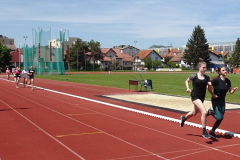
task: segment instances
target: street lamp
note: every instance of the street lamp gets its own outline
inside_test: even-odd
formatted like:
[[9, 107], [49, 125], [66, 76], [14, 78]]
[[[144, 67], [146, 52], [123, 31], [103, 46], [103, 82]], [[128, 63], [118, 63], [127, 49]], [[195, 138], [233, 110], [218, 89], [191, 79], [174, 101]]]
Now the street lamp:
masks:
[[[135, 55], [136, 53], [136, 45], [137, 41], [134, 41], [135, 45]], [[135, 63], [135, 71], [136, 69], [136, 61]]]
[[21, 45], [23, 44], [19, 44], [19, 51], [18, 49], [19, 53], [19, 70], [20, 68], [21, 59], [20, 50], [20, 45]]
[[28, 37], [27, 36], [23, 36], [23, 37], [25, 40], [25, 44], [24, 44], [26, 48], [26, 40]]

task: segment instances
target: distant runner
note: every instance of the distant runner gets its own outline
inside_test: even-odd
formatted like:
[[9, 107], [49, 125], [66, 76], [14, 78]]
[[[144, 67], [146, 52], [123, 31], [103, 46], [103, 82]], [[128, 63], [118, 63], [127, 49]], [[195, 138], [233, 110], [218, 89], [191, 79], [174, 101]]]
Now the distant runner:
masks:
[[6, 71], [8, 81], [10, 81], [10, 77], [11, 71], [10, 72], [9, 68], [7, 68]]
[[32, 65], [28, 71], [29, 78], [29, 82], [30, 80], [29, 85], [32, 84], [32, 89], [33, 91], [34, 81], [35, 69], [34, 71], [33, 67]]

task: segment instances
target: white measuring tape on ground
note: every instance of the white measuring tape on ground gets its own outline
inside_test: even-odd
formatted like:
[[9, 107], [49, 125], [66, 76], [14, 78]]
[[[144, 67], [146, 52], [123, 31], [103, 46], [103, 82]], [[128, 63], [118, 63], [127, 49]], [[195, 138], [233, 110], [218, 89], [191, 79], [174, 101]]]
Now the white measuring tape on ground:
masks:
[[[97, 103], [113, 107], [129, 111], [145, 115], [150, 116], [161, 119], [170, 121], [179, 123], [181, 122], [180, 119], [177, 119], [160, 115], [151, 113], [144, 111], [139, 110], [126, 107], [109, 103], [105, 102], [104, 102], [97, 100], [92, 99], [79, 96], [66, 93], [49, 89], [44, 88], [40, 87], [34, 86], [36, 88], [51, 92], [55, 93], [72, 97], [85, 100], [88, 101]], [[235, 137], [240, 138], [240, 134], [238, 134], [233, 132], [220, 129], [216, 129], [218, 130], [214, 131], [222, 134], [229, 135]], [[184, 125], [188, 125], [193, 127], [202, 128], [202, 125], [190, 122], [185, 122]], [[211, 130], [212, 127], [207, 126], [206, 129]], [[5, 80], [7, 79], [4, 79], [0, 78], [0, 79]]]

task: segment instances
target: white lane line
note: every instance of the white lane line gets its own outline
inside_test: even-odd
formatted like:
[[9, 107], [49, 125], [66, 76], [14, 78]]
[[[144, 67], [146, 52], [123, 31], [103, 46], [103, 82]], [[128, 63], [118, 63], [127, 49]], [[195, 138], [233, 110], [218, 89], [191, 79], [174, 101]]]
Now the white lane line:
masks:
[[[157, 130], [144, 126], [131, 122], [123, 120], [121, 121], [123, 121], [133, 124], [138, 125], [136, 126], [141, 126], [145, 128], [147, 128], [151, 130], [153, 130], [160, 133], [164, 134], [180, 139], [196, 144], [198, 144], [198, 145], [206, 147], [210, 149], [218, 151], [224, 153], [234, 156], [239, 157], [240, 159], [240, 156], [238, 155], [223, 151], [219, 150], [215, 148], [211, 147], [201, 144], [195, 142], [182, 138], [176, 136], [163, 132]], [[52, 109], [46, 107], [40, 104], [33, 101], [29, 100], [30, 101], [44, 107], [45, 108], [46, 108], [55, 112], [68, 118], [78, 122], [82, 124], [86, 125], [95, 129], [99, 130], [96, 128], [88, 125], [75, 119], [68, 117], [65, 115]], [[106, 103], [104, 102], [103, 102], [86, 98], [80, 96], [72, 95], [72, 97], [73, 97], [81, 99], [88, 100], [88, 99], [93, 102], [93, 101], [96, 102], [94, 101], [100, 102], [104, 104]], [[61, 94], [66, 95], [70, 95], [71, 97], [71, 94], [69, 94], [65, 93], [52, 90], [46, 89], [39, 87], [37, 87], [37, 88], [45, 90], [52, 92]], [[160, 158], [166, 159], [164, 157], [158, 156], [160, 155], [153, 153], [155, 154], [153, 154], [150, 152], [151, 154], [156, 156]], [[113, 136], [114, 138], [116, 137], [112, 135], [107, 133], [108, 135]], [[113, 118], [121, 120], [122, 119], [117, 118], [113, 117]], [[119, 105], [115, 105], [113, 104], [111, 105], [117, 106], [118, 106]], [[100, 130], [101, 131], [105, 133], [104, 131]], [[109, 104], [111, 103], [107, 103], [105, 104]], [[128, 143], [130, 142], [125, 141]], [[23, 97], [23, 98], [27, 99], [24, 97]], [[108, 116], [111, 117], [113, 116]], [[117, 136], [116, 138], [118, 139]], [[123, 141], [125, 142], [124, 139]], [[21, 95], [20, 97], [22, 97]], [[122, 107], [121, 105], [120, 107]], [[119, 107], [115, 107], [117, 108]], [[125, 106], [124, 108], [126, 108]], [[135, 110], [134, 108], [133, 110]], [[147, 115], [146, 113], [145, 115]], [[119, 140], [121, 140], [120, 138]], [[130, 144], [131, 146], [131, 143]]]
[[[97, 113], [114, 119], [127, 123], [134, 125], [157, 132], [163, 134], [179, 139], [192, 143], [198, 145], [202, 146], [206, 148], [208, 148], [208, 152], [210, 148], [210, 150], [214, 150], [225, 153], [230, 155], [235, 156], [240, 158], [240, 155], [238, 155], [223, 151], [222, 151], [217, 148], [222, 148], [229, 147], [233, 146], [240, 145], [240, 144], [233, 144], [227, 145], [216, 147], [211, 147], [204, 145], [200, 143], [195, 142], [187, 139], [172, 135], [173, 134], [170, 134], [154, 129], [148, 127], [132, 122], [115, 117], [99, 112], [91, 109], [79, 106], [77, 106], [74, 104], [64, 101], [54, 98], [50, 97], [47, 97], [52, 99], [53, 99], [57, 101], [71, 105], [75, 107], [81, 108], [92, 112], [96, 112]], [[165, 154], [167, 153], [155, 153], [159, 155]], [[46, 97], [48, 96], [44, 96], [46, 95], [39, 94], [37, 95]], [[151, 156], [149, 155], [139, 155], [142, 156]], [[196, 150], [200, 149], [204, 149], [202, 148], [199, 148]], [[174, 152], [178, 152], [180, 151], [176, 151]]]
[[[36, 87], [36, 88], [44, 90], [51, 92], [60, 94], [81, 99], [88, 101], [105, 105], [117, 108], [122, 109], [133, 112], [158, 118], [170, 121], [179, 123], [181, 122], [180, 119], [177, 119], [160, 115], [151, 113], [148, 112], [135, 109], [129, 108], [122, 106], [113, 104], [106, 102], [104, 102], [92, 99], [83, 97], [70, 94], [58, 91], [53, 90], [40, 87]], [[218, 128], [215, 132], [221, 133], [227, 135], [234, 136], [232, 137], [240, 138], [240, 134], [225, 130], [219, 129]], [[194, 126], [192, 127], [202, 128], [202, 125], [190, 122], [185, 122], [185, 125]], [[212, 127], [206, 126], [206, 129], [211, 130]]]
[[54, 140], [65, 148], [71, 152], [79, 158], [83, 160], [86, 160], [67, 146], [52, 136], [47, 132], [33, 122], [19, 112], [6, 103], [1, 100], [0, 101], [14, 111], [29, 122], [40, 130]]
[[[34, 86], [36, 88], [44, 90], [51, 92], [60, 94], [64, 95], [81, 99], [88, 101], [89, 101], [105, 105], [117, 108], [122, 109], [129, 111], [146, 115], [162, 119], [170, 121], [179, 123], [181, 122], [180, 119], [177, 119], [160, 115], [155, 114], [143, 111], [142, 111], [135, 109], [125, 107], [109, 103], [96, 100], [95, 100], [88, 98], [83, 97], [70, 94], [58, 91], [53, 90], [40, 87]], [[220, 129], [216, 129], [216, 131], [215, 132], [231, 136], [238, 138], [240, 138], [240, 134], [225, 130]], [[190, 122], [186, 122], [183, 124], [188, 125], [194, 127], [201, 128], [203, 127], [199, 124], [194, 123]], [[206, 129], [211, 130], [212, 127], [206, 126]], [[0, 78], [0, 79], [4, 80], [8, 81], [5, 79]]]
[[152, 155], [162, 159], [167, 160], [167, 159], [154, 153], [143, 148], [133, 144], [129, 142], [115, 136], [104, 131], [92, 126], [77, 120], [64, 114], [57, 111], [53, 109], [47, 107], [41, 104], [26, 98], [22, 96], [10, 91], [5, 89], [7, 91], [20, 97], [25, 99], [29, 101], [45, 108], [54, 112], [67, 118], [79, 123], [91, 128], [92, 128], [99, 131], [104, 133], [105, 134], [109, 136], [125, 143], [139, 149], [148, 153]]

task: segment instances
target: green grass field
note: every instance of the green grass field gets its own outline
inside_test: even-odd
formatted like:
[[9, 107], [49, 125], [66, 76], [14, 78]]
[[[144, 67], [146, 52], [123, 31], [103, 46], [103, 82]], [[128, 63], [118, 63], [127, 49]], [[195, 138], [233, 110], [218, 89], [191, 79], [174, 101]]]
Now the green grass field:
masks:
[[[128, 83], [130, 79], [134, 79], [133, 77], [137, 78], [138, 79], [142, 79], [141, 76], [146, 79], [151, 79], [153, 83], [153, 92], [156, 93], [175, 95], [181, 96], [190, 97], [190, 93], [186, 93], [185, 80], [193, 73], [173, 73], [175, 74], [167, 73], [161, 73], [157, 74], [149, 73], [142, 73], [141, 75], [137, 73], [127, 74], [122, 73], [124, 74], [89, 74], [55, 75], [49, 76], [45, 75], [41, 76], [35, 76], [38, 78], [49, 79], [54, 80], [71, 82], [78, 83], [82, 83], [95, 85], [111, 87], [128, 89], [129, 87]], [[226, 99], [227, 102], [238, 103], [240, 103], [240, 91], [237, 91], [233, 94], [227, 94]], [[228, 74], [227, 77], [231, 80], [232, 86], [233, 87], [240, 87], [240, 74]], [[207, 94], [206, 99], [211, 99], [211, 95], [210, 95], [207, 90]], [[217, 75], [216, 73], [211, 74], [209, 73], [210, 78]], [[134, 90], [135, 86], [130, 85], [130, 89]]]

